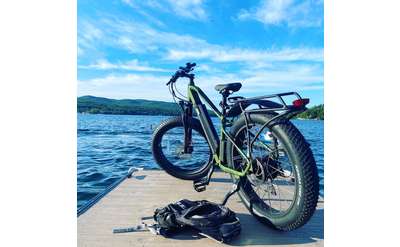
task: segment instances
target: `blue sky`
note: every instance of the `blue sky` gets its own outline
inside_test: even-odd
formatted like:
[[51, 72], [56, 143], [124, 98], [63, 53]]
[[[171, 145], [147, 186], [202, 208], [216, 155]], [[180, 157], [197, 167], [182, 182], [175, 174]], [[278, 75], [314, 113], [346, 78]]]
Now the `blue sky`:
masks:
[[[311, 98], [311, 105], [323, 104], [323, 40], [324, 36], [323, 1], [267, 0], [230, 1], [226, 0], [215, 1], [207, 0], [102, 0], [78, 0], [78, 96], [87, 95], [115, 98], [150, 99], [168, 101], [172, 99], [165, 84], [178, 67], [190, 61], [197, 63], [195, 81], [216, 103], [219, 99], [219, 94], [213, 90], [215, 84], [240, 81], [244, 85], [237, 95], [250, 96], [297, 90], [302, 96]], [[178, 87], [185, 92], [186, 83], [183, 78]]]

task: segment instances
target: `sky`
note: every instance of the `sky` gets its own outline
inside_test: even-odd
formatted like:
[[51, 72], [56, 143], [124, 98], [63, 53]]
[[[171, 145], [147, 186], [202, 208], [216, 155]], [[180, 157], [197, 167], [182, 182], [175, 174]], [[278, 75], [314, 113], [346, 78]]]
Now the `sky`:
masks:
[[[165, 84], [178, 67], [188, 62], [197, 62], [195, 83], [216, 103], [220, 100], [219, 94], [213, 89], [217, 83], [243, 82], [242, 90], [234, 94], [247, 97], [291, 91], [297, 91], [304, 97], [311, 99], [310, 105], [322, 104], [324, 83], [323, 70], [324, 23], [323, 8], [323, 1], [309, 0], [302, 1], [290, 0], [215, 0], [78, 0], [77, 48], [78, 86], [78, 96], [89, 95], [119, 99], [143, 99], [173, 101]], [[185, 78], [177, 82], [178, 87], [182, 92], [186, 92], [187, 82]]]

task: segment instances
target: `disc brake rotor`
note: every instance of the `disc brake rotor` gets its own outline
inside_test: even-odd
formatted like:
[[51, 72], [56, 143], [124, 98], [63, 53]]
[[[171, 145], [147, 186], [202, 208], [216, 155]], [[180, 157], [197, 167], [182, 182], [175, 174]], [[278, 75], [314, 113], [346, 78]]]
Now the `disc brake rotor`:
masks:
[[250, 183], [256, 186], [263, 184], [267, 182], [272, 182], [277, 176], [282, 174], [282, 170], [279, 165], [279, 161], [275, 160], [271, 158], [268, 155], [261, 158], [257, 157], [252, 161], [252, 170], [253, 172], [248, 175], [248, 176]]

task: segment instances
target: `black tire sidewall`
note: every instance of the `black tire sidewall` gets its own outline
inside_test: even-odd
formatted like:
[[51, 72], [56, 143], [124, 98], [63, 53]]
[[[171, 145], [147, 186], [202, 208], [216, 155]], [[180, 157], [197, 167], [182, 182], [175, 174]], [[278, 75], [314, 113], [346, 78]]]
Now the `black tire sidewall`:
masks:
[[[294, 146], [289, 137], [288, 133], [282, 128], [282, 124], [288, 125], [292, 125], [288, 120], [275, 125], [270, 129], [283, 145], [287, 154], [295, 169], [297, 186], [295, 200], [289, 211], [282, 215], [276, 216], [266, 215], [256, 203], [249, 203], [252, 201], [254, 202], [245, 189], [243, 188], [239, 191], [239, 195], [242, 200], [251, 213], [262, 222], [278, 229], [281, 229], [295, 222], [300, 218], [303, 211], [302, 208], [304, 204], [304, 192], [305, 190], [303, 181], [304, 176], [300, 161]], [[274, 116], [263, 114], [250, 114], [250, 121], [260, 124], [264, 124]], [[240, 117], [234, 124], [231, 129], [231, 133], [234, 137], [245, 125], [244, 117]], [[231, 156], [233, 155], [233, 146], [229, 141], [227, 148], [228, 166], [233, 167]]]
[[[185, 180], [196, 180], [206, 176], [212, 164], [212, 155], [210, 150], [209, 159], [207, 165], [198, 170], [190, 171], [185, 171], [176, 167], [166, 159], [161, 149], [161, 145], [162, 137], [167, 131], [174, 128], [183, 126], [182, 117], [173, 117], [175, 118], [168, 119], [162, 122], [159, 126], [154, 132], [152, 140], [152, 150], [153, 156], [157, 164], [169, 174], [177, 178]], [[200, 123], [196, 118], [189, 119], [190, 127], [194, 130], [200, 134], [206, 139]]]

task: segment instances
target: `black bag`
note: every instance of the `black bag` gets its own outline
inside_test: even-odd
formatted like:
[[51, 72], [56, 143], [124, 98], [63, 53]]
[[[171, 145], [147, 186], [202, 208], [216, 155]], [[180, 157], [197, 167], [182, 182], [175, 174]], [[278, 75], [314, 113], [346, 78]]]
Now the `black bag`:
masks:
[[240, 233], [241, 229], [240, 223], [234, 212], [228, 208], [205, 200], [199, 201], [192, 201], [184, 199], [165, 207], [156, 209], [154, 215], [154, 219], [160, 229], [160, 234], [167, 237], [186, 227], [190, 227], [195, 229], [202, 235], [216, 240], [222, 242], [227, 242]]

